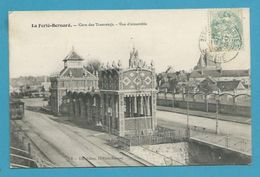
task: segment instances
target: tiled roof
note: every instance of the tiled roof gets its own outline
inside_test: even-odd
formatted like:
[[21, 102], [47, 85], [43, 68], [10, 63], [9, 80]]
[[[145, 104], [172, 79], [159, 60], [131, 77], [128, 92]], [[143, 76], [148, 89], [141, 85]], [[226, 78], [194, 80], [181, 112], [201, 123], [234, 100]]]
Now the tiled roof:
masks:
[[81, 77], [85, 76], [86, 73], [86, 77], [96, 77], [85, 69], [83, 68], [65, 68], [60, 72], [60, 76], [63, 77]]
[[170, 88], [170, 84], [167, 82], [164, 83], [160, 86], [158, 87], [162, 89], [163, 88]]
[[204, 79], [204, 80], [200, 82], [201, 84], [206, 83], [210, 83], [215, 84], [216, 82], [217, 81], [213, 78], [209, 76], [208, 77]]
[[73, 50], [65, 57], [66, 58], [62, 61], [73, 60], [81, 60], [79, 61], [85, 60], [80, 56]]
[[231, 91], [235, 90], [238, 86], [240, 82], [241, 81], [235, 80], [231, 81], [218, 81], [217, 84], [218, 88], [222, 91]]
[[249, 70], [203, 70], [203, 72], [199, 70], [195, 70], [191, 72], [190, 78], [198, 78], [210, 76], [213, 77], [238, 77], [249, 76]]

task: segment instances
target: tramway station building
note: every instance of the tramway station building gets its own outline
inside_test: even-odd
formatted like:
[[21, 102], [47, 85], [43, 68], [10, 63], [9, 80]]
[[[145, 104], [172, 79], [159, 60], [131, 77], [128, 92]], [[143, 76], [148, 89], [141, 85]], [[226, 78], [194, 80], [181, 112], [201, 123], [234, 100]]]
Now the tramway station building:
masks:
[[58, 115], [63, 112], [62, 107], [61, 107], [65, 100], [66, 95], [70, 92], [89, 92], [93, 90], [97, 90], [98, 88], [98, 80], [97, 76], [94, 75], [89, 72], [85, 68], [83, 64], [84, 59], [80, 56], [72, 49], [68, 55], [63, 59], [64, 64], [64, 68], [57, 74], [51, 76], [50, 79], [51, 83], [50, 90], [51, 95], [50, 96], [50, 103], [53, 114], [54, 112], [57, 116]]
[[[83, 65], [83, 59], [77, 55], [74, 51], [65, 58], [65, 67], [58, 77], [52, 79], [52, 89], [50, 101], [53, 112], [59, 114], [68, 115], [71, 119], [89, 124], [90, 125], [99, 126], [106, 131], [113, 134], [121, 136], [132, 135], [148, 135], [153, 133], [157, 125], [156, 116], [156, 76], [152, 61], [149, 67], [143, 60], [139, 58], [138, 51], [134, 48], [130, 53], [129, 64], [129, 68], [122, 68], [120, 60], [117, 64], [114, 61], [110, 67], [109, 63], [106, 67], [102, 66], [101, 70], [94, 75], [88, 72]], [[75, 65], [67, 64], [72, 60], [76, 62], [77, 69], [75, 69]], [[80, 72], [73, 73], [71, 73], [75, 70], [80, 70]], [[67, 85], [73, 81], [74, 85]], [[63, 81], [66, 80], [67, 84]]]

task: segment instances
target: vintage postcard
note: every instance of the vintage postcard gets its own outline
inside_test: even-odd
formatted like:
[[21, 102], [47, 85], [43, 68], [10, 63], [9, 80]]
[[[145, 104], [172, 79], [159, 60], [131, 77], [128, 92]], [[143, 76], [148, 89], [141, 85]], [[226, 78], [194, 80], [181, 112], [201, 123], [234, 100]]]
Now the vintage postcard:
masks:
[[225, 9], [133, 10], [43, 11], [9, 11], [10, 115], [10, 168], [99, 167], [169, 166], [204, 165], [251, 165], [252, 154], [251, 141], [251, 101], [249, 8], [231, 8]]

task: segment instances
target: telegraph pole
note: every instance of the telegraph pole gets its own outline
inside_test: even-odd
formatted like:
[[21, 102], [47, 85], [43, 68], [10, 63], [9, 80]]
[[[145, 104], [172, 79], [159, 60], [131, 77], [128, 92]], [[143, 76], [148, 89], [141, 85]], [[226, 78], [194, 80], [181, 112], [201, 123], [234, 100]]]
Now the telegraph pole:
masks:
[[187, 133], [189, 139], [190, 137], [190, 131], [189, 118], [189, 85], [188, 83], [187, 97], [187, 104], [186, 102], [187, 106]]
[[174, 90], [176, 89], [173, 89], [172, 94], [172, 107], [174, 108], [175, 99], [175, 95]]

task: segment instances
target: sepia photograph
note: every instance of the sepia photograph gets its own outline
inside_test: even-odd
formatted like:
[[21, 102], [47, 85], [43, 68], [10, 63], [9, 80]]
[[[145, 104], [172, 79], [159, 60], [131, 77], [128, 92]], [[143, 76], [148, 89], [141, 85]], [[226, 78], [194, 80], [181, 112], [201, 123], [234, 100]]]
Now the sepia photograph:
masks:
[[217, 8], [215, 9], [194, 9], [122, 10], [86, 10], [64, 11], [9, 11], [8, 18], [9, 32], [9, 90], [10, 124], [10, 168], [106, 167], [128, 167], [220, 165], [250, 165], [252, 161], [250, 53], [250, 8]]

